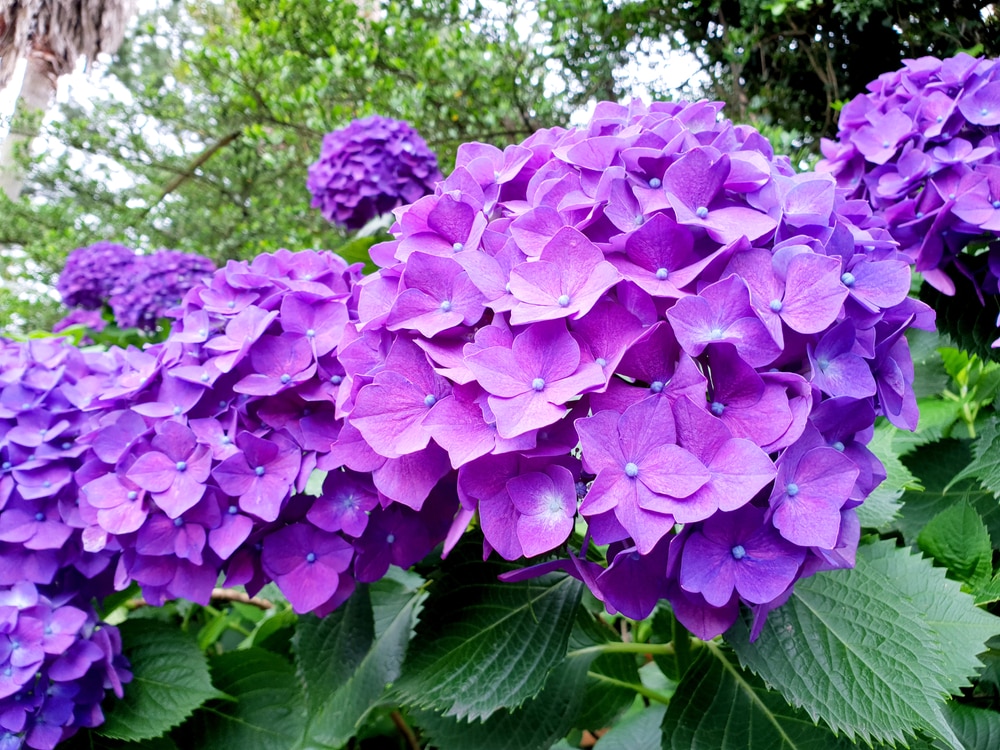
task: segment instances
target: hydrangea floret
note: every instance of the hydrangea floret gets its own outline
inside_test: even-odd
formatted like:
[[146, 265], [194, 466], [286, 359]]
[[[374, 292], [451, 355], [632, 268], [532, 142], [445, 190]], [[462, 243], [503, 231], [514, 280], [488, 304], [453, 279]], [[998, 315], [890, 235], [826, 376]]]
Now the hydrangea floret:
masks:
[[[582, 579], [611, 611], [642, 619], [665, 597], [691, 632], [708, 639], [730, 627], [744, 603], [762, 619], [786, 598], [797, 579], [823, 569], [851, 566], [859, 534], [855, 509], [884, 476], [884, 468], [867, 447], [878, 414], [900, 427], [915, 428], [916, 414], [905, 328], [933, 328], [933, 311], [909, 297], [910, 259], [860, 201], [852, 201], [829, 174], [796, 174], [757, 131], [722, 119], [717, 103], [636, 103], [601, 103], [583, 128], [543, 130], [504, 151], [478, 143], [460, 146], [455, 171], [428, 196], [395, 211], [394, 239], [371, 248], [380, 269], [355, 287], [357, 324], [340, 343], [335, 402], [345, 421], [330, 454], [357, 473], [399, 463], [413, 479], [405, 490], [376, 479], [377, 490], [412, 509], [453, 481], [462, 504], [454, 529], [478, 514], [486, 550], [511, 559], [557, 553], [542, 569], [561, 568]], [[606, 547], [606, 567], [587, 560], [590, 544]], [[836, 415], [851, 416], [846, 429]]]
[[[823, 159], [816, 169], [830, 173], [855, 197], [867, 200], [905, 254], [929, 283], [945, 294], [954, 295], [956, 274], [973, 279], [980, 294], [998, 295], [998, 270], [1000, 266], [1000, 120], [1000, 60], [977, 58], [962, 53], [944, 60], [929, 56], [905, 61], [902, 69], [884, 74], [868, 85], [868, 92], [854, 97], [841, 111], [837, 140], [822, 140]], [[988, 247], [988, 263], [972, 268], [966, 250], [976, 252]], [[874, 282], [848, 270], [862, 287]]]
[[134, 265], [126, 276], [120, 277], [108, 301], [113, 312], [116, 324], [121, 328], [155, 329], [158, 320], [171, 314], [188, 290], [210, 277], [216, 267], [209, 259], [199, 255], [175, 250], [161, 249], [150, 254], [137, 257]]
[[325, 134], [319, 159], [308, 168], [307, 186], [312, 196], [312, 207], [320, 209], [326, 220], [349, 229], [358, 229], [372, 219], [405, 204], [411, 203], [433, 191], [433, 186], [441, 177], [435, 156], [421, 136], [406, 122], [376, 115], [352, 121], [345, 127]]

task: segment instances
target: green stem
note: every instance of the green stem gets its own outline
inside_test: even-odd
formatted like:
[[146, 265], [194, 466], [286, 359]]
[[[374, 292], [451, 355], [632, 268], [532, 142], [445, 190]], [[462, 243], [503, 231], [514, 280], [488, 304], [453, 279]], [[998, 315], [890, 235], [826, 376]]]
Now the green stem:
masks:
[[670, 703], [670, 696], [651, 689], [643, 685], [624, 681], [613, 678], [606, 675], [588, 671], [587, 676], [608, 684], [632, 690], [650, 700], [666, 705]]
[[672, 656], [674, 652], [673, 643], [662, 644], [650, 643], [620, 642], [608, 642], [578, 649], [568, 652], [567, 657], [573, 657], [592, 654], [617, 653], [628, 653]]

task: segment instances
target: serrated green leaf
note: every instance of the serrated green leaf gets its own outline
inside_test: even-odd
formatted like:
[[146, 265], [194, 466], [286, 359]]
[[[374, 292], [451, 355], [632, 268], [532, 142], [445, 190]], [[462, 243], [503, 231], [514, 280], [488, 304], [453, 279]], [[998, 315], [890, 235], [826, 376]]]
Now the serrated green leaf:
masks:
[[994, 750], [1000, 747], [1000, 713], [993, 711], [952, 702], [947, 705], [945, 714], [947, 719], [962, 743], [964, 750]]
[[977, 481], [982, 487], [995, 494], [1000, 494], [1000, 420], [994, 419], [984, 425], [977, 439], [973, 441], [973, 460], [964, 468], [953, 477], [948, 487], [969, 479]]
[[837, 738], [827, 727], [818, 725], [802, 710], [791, 707], [779, 693], [767, 689], [760, 679], [737, 665], [733, 657], [717, 645], [710, 643], [703, 648], [683, 679], [665, 714], [662, 727], [662, 750], [844, 750], [855, 746], [844, 737]]
[[977, 605], [983, 605], [992, 603], [1000, 600], [1000, 572], [990, 579], [974, 582], [971, 592]]
[[921, 489], [920, 485], [916, 478], [902, 462], [894, 447], [894, 437], [899, 430], [886, 422], [876, 428], [868, 447], [881, 461], [886, 471], [886, 479], [866, 498], [864, 503], [856, 509], [861, 526], [868, 528], [882, 528], [896, 519], [902, 506], [900, 500], [906, 490]]
[[771, 613], [756, 643], [747, 643], [748, 629], [742, 620], [727, 634], [742, 662], [811, 716], [824, 719], [834, 730], [868, 739], [896, 742], [922, 728], [954, 744], [956, 740], [943, 714], [944, 698], [964, 686], [980, 664], [975, 655], [984, 650], [984, 641], [999, 629], [1000, 620], [979, 610], [956, 582], [947, 579], [942, 569], [933, 567], [930, 562], [886, 541], [860, 547], [856, 569], [827, 572], [799, 582], [787, 604]]
[[204, 706], [178, 733], [183, 746], [216, 750], [291, 750], [302, 747], [306, 720], [304, 697], [293, 666], [281, 656], [258, 648], [225, 653], [211, 660], [213, 682], [236, 700]]
[[937, 514], [923, 529], [917, 539], [919, 548], [945, 568], [957, 579], [974, 585], [979, 582], [988, 582], [992, 575], [992, 548], [989, 534], [981, 518], [974, 508], [965, 500]]
[[158, 737], [179, 724], [208, 699], [224, 697], [211, 683], [207, 661], [194, 639], [176, 628], [153, 620], [131, 620], [120, 625], [124, 652], [130, 660], [134, 679], [125, 687], [125, 699], [113, 702], [99, 734], [118, 739], [136, 741]]
[[383, 696], [387, 687], [399, 674], [413, 625], [414, 612], [421, 595], [412, 591], [397, 601], [398, 607], [380, 635], [376, 637], [370, 592], [367, 586], [361, 586], [347, 602], [326, 618], [305, 617], [301, 620], [294, 641], [297, 669], [305, 687], [307, 705], [310, 711], [308, 737], [319, 743], [337, 747], [343, 745], [355, 734], [367, 715]]
[[583, 688], [587, 671], [593, 659], [592, 655], [566, 658], [550, 672], [541, 692], [516, 710], [500, 709], [482, 722], [464, 720], [426, 711], [415, 711], [415, 721], [429, 735], [433, 748], [444, 750], [547, 750], [573, 727], [583, 707], [585, 692]]
[[993, 547], [1000, 547], [1000, 504], [991, 493], [981, 489], [972, 481], [968, 480], [948, 486], [955, 474], [969, 463], [970, 457], [968, 442], [948, 439], [920, 447], [902, 460], [919, 479], [925, 488], [923, 491], [908, 491], [904, 493], [900, 517], [891, 524], [891, 529], [900, 531], [908, 544], [914, 545], [919, 532], [935, 515], [963, 499], [968, 501], [978, 512], [989, 530]]
[[515, 708], [541, 691], [549, 671], [563, 659], [581, 594], [581, 584], [570, 576], [552, 575], [515, 583], [497, 581], [497, 575], [511, 566], [478, 559], [476, 555], [453, 553], [443, 575], [429, 595], [395, 692], [405, 705], [431, 709], [462, 718], [485, 718], [501, 708]]
[[[595, 730], [608, 726], [634, 702], [636, 694], [634, 686], [641, 685], [635, 654], [621, 653], [604, 653], [598, 655], [590, 665], [587, 675], [582, 712], [576, 723], [577, 728]], [[621, 642], [621, 638], [613, 629], [598, 621], [584, 607], [577, 609], [577, 619], [569, 640], [570, 650], [589, 648], [612, 642]]]
[[661, 742], [662, 732], [661, 727], [666, 710], [666, 706], [658, 705], [652, 705], [635, 714], [628, 717], [611, 728], [594, 746], [594, 750], [635, 750], [643, 748], [654, 748]]
[[944, 399], [936, 395], [918, 399], [919, 419], [917, 429], [913, 432], [897, 429], [893, 437], [893, 447], [899, 456], [907, 455], [918, 447], [941, 439], [951, 435], [952, 428], [959, 419], [961, 407], [957, 401]]

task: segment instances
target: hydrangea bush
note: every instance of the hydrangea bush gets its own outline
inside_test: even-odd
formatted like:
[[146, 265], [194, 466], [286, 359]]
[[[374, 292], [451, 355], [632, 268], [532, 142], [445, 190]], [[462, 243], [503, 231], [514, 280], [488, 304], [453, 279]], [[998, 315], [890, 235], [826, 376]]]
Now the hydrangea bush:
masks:
[[[1000, 368], [937, 344], [929, 306], [908, 297], [912, 261], [868, 204], [822, 173], [796, 174], [755, 130], [722, 119], [719, 104], [601, 104], [583, 128], [543, 130], [504, 151], [482, 144], [463, 145], [454, 171], [429, 194], [395, 211], [394, 239], [371, 248], [380, 269], [369, 277], [331, 252], [281, 250], [192, 279], [166, 341], [137, 348], [82, 352], [55, 338], [0, 345], [0, 748], [51, 748], [77, 731], [81, 748], [151, 740], [168, 747], [345, 748], [396, 730], [408, 747], [545, 750], [593, 744], [582, 732], [612, 728], [599, 745], [736, 750], [896, 743], [963, 750], [990, 736], [1000, 683], [980, 668], [1000, 657], [985, 641], [1000, 631], [988, 608], [1000, 600], [993, 559], [1000, 423], [991, 404], [1000, 391]], [[936, 346], [950, 380], [944, 397], [919, 379], [934, 362]], [[970, 453], [937, 440], [962, 429], [979, 436]], [[185, 263], [164, 260], [163, 289]], [[921, 409], [934, 418], [913, 432]]]
[[128, 278], [137, 257], [132, 249], [112, 242], [102, 241], [88, 246], [77, 248], [69, 254], [56, 286], [66, 306], [88, 310], [98, 310], [106, 303], [122, 279]]
[[[969, 279], [980, 298], [997, 295], [1000, 262], [1000, 106], [1000, 62], [962, 54], [943, 60], [929, 56], [905, 61], [902, 69], [881, 75], [841, 110], [837, 140], [822, 140], [823, 159], [816, 169], [830, 173], [856, 197], [869, 201], [874, 212], [926, 280], [945, 295], [955, 295], [957, 284]], [[986, 251], [985, 264], [973, 257]]]
[[423, 139], [408, 123], [377, 115], [352, 121], [345, 127], [324, 136], [320, 158], [308, 168], [307, 187], [312, 195], [312, 207], [320, 209], [326, 220], [349, 229], [358, 229], [374, 218], [405, 204], [411, 203], [432, 191], [435, 183], [441, 178], [436, 158]]

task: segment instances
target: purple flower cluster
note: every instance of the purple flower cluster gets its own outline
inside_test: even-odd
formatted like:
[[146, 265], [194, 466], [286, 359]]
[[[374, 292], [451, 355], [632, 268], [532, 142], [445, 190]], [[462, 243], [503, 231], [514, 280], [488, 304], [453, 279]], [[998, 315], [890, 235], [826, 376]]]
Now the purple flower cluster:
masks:
[[308, 170], [307, 186], [313, 197], [311, 206], [320, 209], [327, 220], [350, 229], [358, 229], [374, 218], [402, 205], [413, 202], [432, 191], [436, 182], [441, 178], [435, 155], [416, 131], [405, 122], [375, 115], [352, 121], [348, 126], [325, 135], [320, 157]]
[[[361, 265], [349, 266], [331, 252], [280, 252], [247, 262], [231, 262], [208, 282], [189, 291], [168, 340], [145, 350], [114, 351], [116, 370], [104, 385], [101, 423], [87, 438], [95, 456], [78, 475], [84, 544], [90, 552], [121, 548], [114, 584], [120, 589], [135, 580], [153, 605], [179, 596], [206, 604], [221, 573], [229, 585], [244, 585], [251, 594], [273, 579], [298, 612], [328, 612], [345, 599], [358, 581], [379, 579], [391, 564], [411, 566], [444, 538], [457, 508], [454, 489], [441, 488], [424, 502], [401, 505], [393, 490], [415, 481], [404, 461], [389, 462], [369, 451], [362, 463], [346, 469], [337, 454], [345, 450], [338, 398], [346, 369], [342, 362], [356, 316], [354, 291]], [[308, 484], [326, 472], [321, 488]]]
[[121, 657], [121, 647], [116, 628], [99, 624], [89, 601], [111, 592], [114, 548], [95, 553], [85, 550], [77, 478], [85, 465], [88, 452], [83, 439], [96, 425], [95, 396], [112, 367], [104, 355], [81, 352], [64, 341], [54, 339], [15, 343], [0, 339], [0, 747], [50, 748], [82, 726], [95, 726], [102, 721], [100, 704], [108, 688], [121, 695], [121, 683], [129, 678]]
[[135, 263], [124, 277], [120, 277], [108, 300], [114, 315], [116, 324], [121, 328], [155, 329], [158, 319], [171, 314], [188, 290], [210, 278], [215, 270], [214, 264], [203, 256], [174, 250], [162, 249], [149, 255], [137, 256]]
[[868, 85], [869, 93], [859, 95], [845, 105], [840, 115], [838, 141], [823, 140], [824, 159], [816, 169], [833, 173], [841, 186], [851, 189], [853, 197], [867, 199], [906, 255], [931, 284], [945, 294], [954, 294], [953, 273], [970, 275], [961, 254], [972, 243], [992, 241], [986, 278], [976, 280], [982, 293], [997, 294], [1000, 265], [1000, 177], [1000, 60], [977, 59], [963, 53], [944, 61], [930, 56], [905, 61], [902, 70], [884, 74]]
[[[852, 565], [859, 532], [855, 509], [885, 475], [880, 462], [867, 448], [876, 414], [909, 429], [917, 423], [912, 364], [903, 331], [910, 326], [933, 327], [933, 311], [908, 297], [910, 265], [861, 200], [848, 200], [828, 174], [796, 174], [757, 131], [719, 118], [720, 104], [600, 104], [587, 127], [544, 130], [503, 151], [477, 143], [460, 147], [455, 171], [432, 194], [396, 212], [395, 239], [371, 249], [381, 269], [356, 287], [358, 325], [340, 341], [336, 406], [346, 419], [331, 453], [355, 472], [372, 471], [377, 489], [397, 502], [418, 509], [431, 488], [454, 480], [462, 506], [454, 530], [477, 513], [487, 548], [510, 560], [562, 549], [576, 528], [584, 528], [583, 549], [551, 563], [581, 577], [610, 610], [641, 619], [666, 597], [683, 623], [700, 637], [714, 637], [733, 622], [743, 601], [763, 616], [787, 597], [795, 581], [818, 570]], [[584, 553], [589, 542], [607, 546], [608, 566], [589, 563]], [[406, 484], [385, 477], [386, 466], [406, 466]]]
[[137, 258], [131, 248], [105, 241], [101, 241], [88, 246], [75, 249], [68, 256], [63, 270], [60, 274], [57, 284], [57, 288], [65, 305], [71, 307], [82, 308], [86, 310], [98, 310], [106, 303], [121, 279], [127, 279]]

